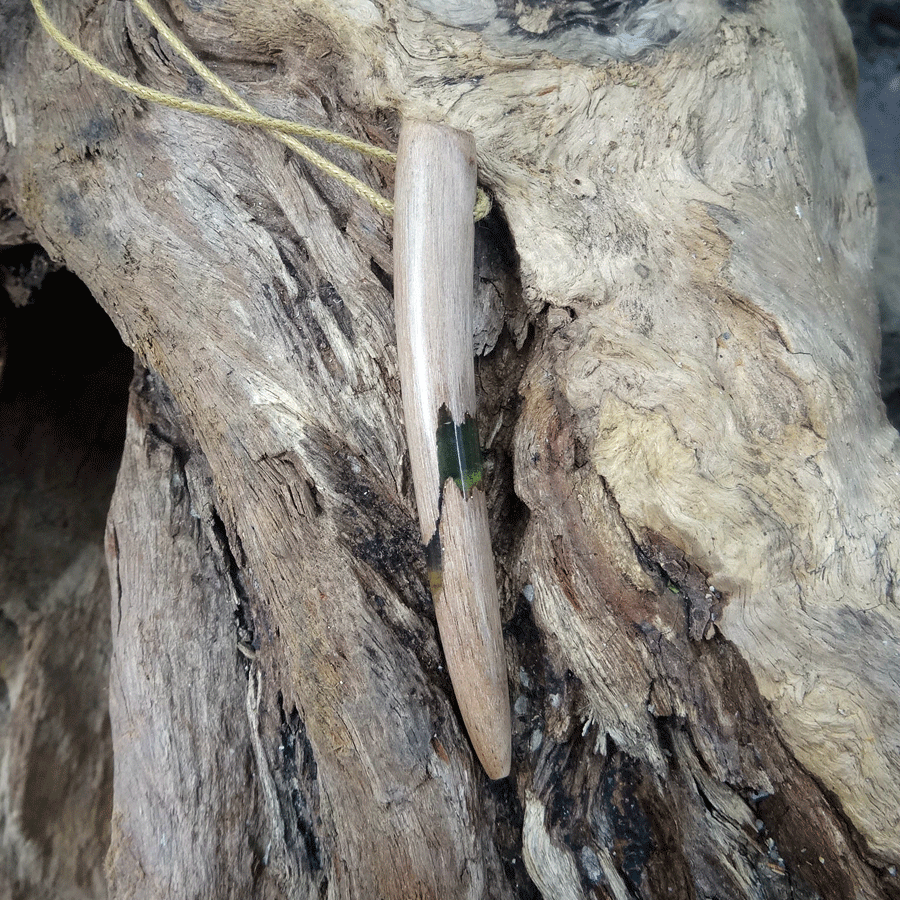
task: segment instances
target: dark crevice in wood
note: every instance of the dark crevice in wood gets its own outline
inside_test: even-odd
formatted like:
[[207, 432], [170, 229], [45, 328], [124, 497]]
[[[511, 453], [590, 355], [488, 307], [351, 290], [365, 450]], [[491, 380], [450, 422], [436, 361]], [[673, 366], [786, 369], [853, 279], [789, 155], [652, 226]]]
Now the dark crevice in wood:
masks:
[[107, 691], [111, 634], [109, 585], [103, 564], [104, 526], [124, 440], [131, 357], [109, 320], [77, 277], [53, 264], [38, 245], [24, 245], [0, 252], [0, 332], [8, 342], [0, 348], [0, 507], [3, 560], [0, 566], [0, 737], [3, 741], [4, 775], [0, 781], [1, 805], [8, 813], [0, 824], [0, 895], [83, 897], [91, 885], [104, 885], [103, 862], [111, 834], [112, 760]]
[[513, 896], [519, 900], [541, 900], [541, 894], [531, 879], [523, 862], [521, 852], [521, 837], [524, 814], [524, 808], [512, 777], [492, 782], [487, 782], [486, 790], [492, 800], [495, 826], [493, 830], [493, 844], [499, 855], [506, 878], [513, 891]]
[[287, 849], [303, 862], [305, 871], [319, 878], [325, 866], [324, 851], [318, 834], [321, 826], [317, 767], [312, 748], [306, 733], [306, 727], [295, 707], [289, 713], [284, 707], [283, 695], [279, 691], [277, 700], [281, 723], [279, 748], [280, 770], [278, 774], [281, 790], [279, 797], [282, 804], [282, 817], [285, 824], [285, 844]]
[[684, 553], [661, 535], [646, 529], [639, 544], [635, 547], [644, 568], [658, 577], [666, 589], [679, 595], [684, 603], [690, 638], [695, 641], [711, 636], [708, 630], [718, 619], [726, 602], [722, 594], [709, 584], [709, 577], [686, 557]]
[[253, 617], [253, 601], [246, 587], [244, 574], [241, 566], [232, 551], [226, 527], [217, 510], [213, 508], [211, 512], [211, 530], [225, 569], [226, 576], [233, 588], [238, 602], [234, 614], [236, 629], [239, 642], [256, 651], [259, 647], [260, 640], [255, 628]]
[[352, 318], [343, 300], [334, 285], [329, 281], [321, 279], [317, 288], [319, 299], [332, 315], [341, 332], [351, 346], [354, 344], [354, 330]]
[[522, 409], [520, 390], [523, 376], [534, 349], [534, 332], [529, 324], [522, 294], [518, 257], [512, 233], [500, 207], [494, 204], [488, 217], [476, 224], [476, 278], [489, 280], [503, 306], [503, 326], [489, 351], [476, 359], [476, 383], [480, 437], [485, 463], [485, 482], [493, 548], [497, 567], [505, 576], [509, 589], [505, 595], [501, 589], [501, 602], [508, 611], [515, 602], [515, 594], [521, 587], [513, 573], [512, 561], [518, 558], [530, 517], [530, 509], [515, 492], [513, 453], [514, 432]]
[[375, 275], [379, 282], [389, 294], [393, 295], [393, 277], [380, 266], [374, 258], [370, 258], [370, 268], [373, 274]]

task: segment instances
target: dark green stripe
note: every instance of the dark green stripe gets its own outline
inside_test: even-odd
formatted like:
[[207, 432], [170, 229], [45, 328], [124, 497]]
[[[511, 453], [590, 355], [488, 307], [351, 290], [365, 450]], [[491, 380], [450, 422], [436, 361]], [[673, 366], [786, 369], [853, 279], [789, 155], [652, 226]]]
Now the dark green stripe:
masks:
[[455, 423], [446, 405], [442, 405], [438, 413], [437, 444], [439, 475], [442, 488], [448, 478], [452, 478], [466, 499], [483, 480], [483, 463], [476, 422], [474, 418], [467, 414], [461, 426]]

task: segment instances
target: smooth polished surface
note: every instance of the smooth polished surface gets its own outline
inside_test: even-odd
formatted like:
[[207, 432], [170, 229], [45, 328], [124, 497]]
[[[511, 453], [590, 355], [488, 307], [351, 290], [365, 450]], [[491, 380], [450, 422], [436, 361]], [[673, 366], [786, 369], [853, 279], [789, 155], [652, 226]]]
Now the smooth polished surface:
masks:
[[481, 452], [471, 452], [476, 407], [472, 333], [476, 161], [474, 141], [467, 133], [410, 119], [403, 124], [398, 151], [395, 197], [394, 269], [396, 327], [406, 432], [423, 543], [428, 547], [429, 574], [442, 644], [461, 713], [478, 757], [490, 778], [506, 777], [510, 767], [510, 713], [499, 607], [484, 494], [481, 488]]

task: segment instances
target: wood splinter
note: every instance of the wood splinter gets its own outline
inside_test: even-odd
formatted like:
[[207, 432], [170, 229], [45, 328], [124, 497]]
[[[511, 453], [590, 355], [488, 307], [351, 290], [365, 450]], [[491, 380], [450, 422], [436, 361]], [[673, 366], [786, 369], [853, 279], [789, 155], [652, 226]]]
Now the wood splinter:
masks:
[[439, 632], [457, 701], [474, 749], [488, 776], [496, 780], [509, 774], [511, 753], [510, 711], [498, 596], [482, 480], [483, 467], [475, 416], [476, 405], [473, 336], [474, 207], [476, 191], [476, 156], [473, 136], [458, 130], [408, 119], [401, 129], [396, 172], [394, 250], [395, 315], [404, 414], [417, 506]]

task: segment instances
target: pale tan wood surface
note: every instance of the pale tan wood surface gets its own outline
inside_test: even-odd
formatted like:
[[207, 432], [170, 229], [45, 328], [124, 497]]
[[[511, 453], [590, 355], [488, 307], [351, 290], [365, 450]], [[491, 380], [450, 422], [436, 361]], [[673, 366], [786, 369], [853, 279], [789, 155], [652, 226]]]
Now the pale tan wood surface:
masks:
[[493, 559], [484, 494], [479, 489], [466, 500], [453, 482], [448, 481], [444, 489], [440, 533], [443, 562], [443, 587], [435, 597], [435, 609], [441, 641], [459, 707], [474, 747], [490, 778], [506, 778], [510, 769], [511, 739], [510, 711], [506, 663]]
[[483, 484], [463, 494], [439, 468], [438, 439], [439, 411], [447, 409], [455, 425], [461, 426], [477, 412], [473, 356], [474, 209], [476, 177], [475, 145], [471, 135], [427, 122], [405, 120], [401, 129], [396, 174], [394, 232], [394, 291], [398, 362], [400, 369], [405, 429], [423, 542], [427, 545], [440, 533], [440, 585], [432, 578], [438, 626], [456, 698], [477, 754], [490, 778], [505, 778], [510, 768], [511, 739], [508, 688], [499, 607]]
[[439, 409], [445, 404], [457, 425], [477, 414], [473, 350], [474, 209], [476, 181], [475, 142], [470, 134], [424, 121], [406, 120], [401, 127], [396, 172], [394, 234], [394, 296], [398, 363], [402, 382], [404, 419], [423, 543], [428, 544], [437, 529], [441, 488], [436, 437]]

